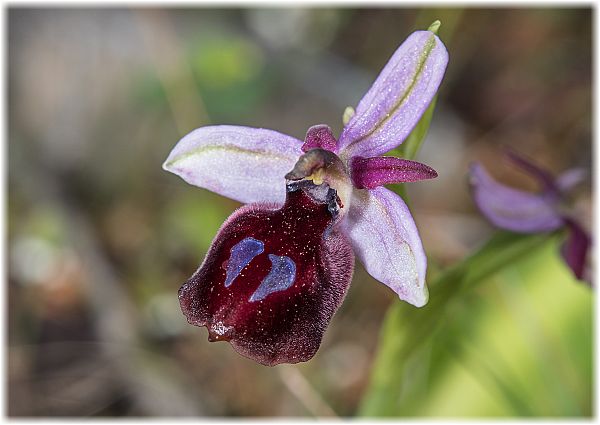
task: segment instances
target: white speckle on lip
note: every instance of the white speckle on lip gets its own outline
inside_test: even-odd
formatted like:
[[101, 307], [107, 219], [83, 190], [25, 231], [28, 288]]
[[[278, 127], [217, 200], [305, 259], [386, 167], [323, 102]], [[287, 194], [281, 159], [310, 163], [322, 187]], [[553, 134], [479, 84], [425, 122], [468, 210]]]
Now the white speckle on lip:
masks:
[[228, 331], [232, 329], [232, 327], [230, 326], [225, 326], [222, 321], [216, 322], [218, 323], [213, 324], [212, 328], [213, 332], [217, 335], [222, 336]]

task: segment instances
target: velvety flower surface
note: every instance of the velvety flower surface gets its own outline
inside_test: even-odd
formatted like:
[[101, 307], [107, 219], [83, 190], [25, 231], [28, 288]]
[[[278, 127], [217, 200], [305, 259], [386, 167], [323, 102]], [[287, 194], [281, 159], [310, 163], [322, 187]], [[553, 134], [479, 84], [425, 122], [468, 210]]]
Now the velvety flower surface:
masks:
[[270, 130], [233, 126], [213, 126], [197, 129], [179, 141], [162, 167], [188, 182], [250, 205], [239, 208], [224, 224], [215, 238], [202, 265], [182, 287], [179, 294], [182, 310], [191, 324], [208, 327], [211, 340], [228, 340], [238, 352], [265, 365], [309, 360], [316, 352], [325, 329], [344, 297], [351, 279], [356, 254], [371, 275], [397, 293], [400, 298], [416, 306], [423, 306], [429, 299], [425, 282], [426, 258], [416, 226], [408, 208], [400, 197], [382, 186], [390, 183], [410, 182], [437, 177], [436, 171], [424, 164], [399, 158], [379, 156], [401, 144], [421, 118], [439, 88], [448, 60], [447, 50], [432, 31], [416, 31], [399, 47], [347, 122], [338, 140], [327, 125], [315, 125], [308, 130], [304, 141]]
[[344, 235], [332, 226], [339, 212], [335, 192], [324, 184], [319, 187], [308, 181], [288, 184], [287, 200], [281, 208], [265, 205], [248, 205], [237, 210], [223, 225], [213, 243], [201, 268], [180, 288], [181, 307], [192, 324], [208, 327], [210, 340], [229, 340], [239, 352], [268, 365], [284, 362], [293, 363], [310, 359], [316, 351], [329, 321], [343, 299], [351, 279], [354, 259], [351, 247]]
[[561, 249], [561, 253], [566, 263], [573, 272], [577, 279], [587, 279], [586, 262], [592, 239], [568, 210], [568, 197], [570, 190], [583, 180], [585, 173], [582, 169], [570, 169], [555, 178], [552, 174], [538, 166], [526, 158], [511, 151], [506, 154], [510, 161], [539, 182], [541, 191], [536, 194], [512, 188], [497, 182], [477, 163], [472, 164], [470, 172], [470, 180], [476, 205], [485, 217], [499, 228], [521, 233], [542, 233], [565, 228], [569, 234]]

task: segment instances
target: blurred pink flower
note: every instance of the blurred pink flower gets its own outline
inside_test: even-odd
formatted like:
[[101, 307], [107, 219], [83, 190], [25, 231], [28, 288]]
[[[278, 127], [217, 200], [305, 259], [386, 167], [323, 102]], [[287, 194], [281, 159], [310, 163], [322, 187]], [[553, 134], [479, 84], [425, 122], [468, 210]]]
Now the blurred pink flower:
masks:
[[567, 228], [569, 236], [562, 245], [561, 253], [565, 261], [577, 279], [591, 281], [591, 277], [586, 271], [588, 252], [591, 245], [591, 238], [566, 207], [568, 192], [581, 182], [586, 175], [585, 171], [579, 168], [570, 169], [555, 178], [552, 174], [520, 155], [510, 151], [506, 155], [513, 163], [540, 182], [542, 189], [540, 193], [531, 193], [509, 187], [495, 181], [480, 164], [476, 163], [471, 166], [470, 178], [475, 202], [482, 214], [492, 223], [500, 228], [521, 233], [541, 233]]

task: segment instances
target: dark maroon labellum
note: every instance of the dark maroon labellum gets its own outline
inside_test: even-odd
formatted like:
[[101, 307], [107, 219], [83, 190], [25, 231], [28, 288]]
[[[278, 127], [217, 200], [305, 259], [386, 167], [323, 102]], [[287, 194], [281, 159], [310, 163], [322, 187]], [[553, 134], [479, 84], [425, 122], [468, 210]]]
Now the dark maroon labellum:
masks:
[[353, 273], [354, 255], [346, 238], [336, 230], [335, 224], [339, 209], [336, 192], [326, 184], [315, 185], [310, 181], [288, 182], [286, 202], [280, 209], [258, 204], [245, 206], [236, 211], [224, 224], [215, 238], [201, 267], [179, 290], [180, 305], [190, 324], [207, 327], [210, 341], [227, 340], [241, 354], [265, 365], [307, 361], [316, 353], [327, 325], [344, 298]]

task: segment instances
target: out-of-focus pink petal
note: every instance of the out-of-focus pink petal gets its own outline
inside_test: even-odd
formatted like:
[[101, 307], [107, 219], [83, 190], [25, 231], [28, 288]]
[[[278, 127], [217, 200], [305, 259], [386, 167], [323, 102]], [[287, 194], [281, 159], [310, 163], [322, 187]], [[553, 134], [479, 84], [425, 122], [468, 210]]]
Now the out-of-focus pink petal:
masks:
[[585, 276], [586, 267], [588, 252], [591, 245], [591, 238], [577, 222], [569, 218], [565, 218], [565, 222], [569, 230], [569, 234], [561, 249], [561, 253], [566, 263], [570, 267], [577, 279], [582, 280]]
[[444, 45], [436, 35], [429, 31], [417, 31], [410, 35], [404, 43], [397, 49], [372, 86], [359, 103], [353, 116], [343, 130], [338, 144], [340, 152], [346, 151], [343, 155], [349, 157], [360, 155], [366, 157], [380, 156], [402, 143], [416, 125], [435, 95], [442, 80], [448, 60], [448, 54]]
[[355, 190], [348, 215], [344, 222], [344, 231], [349, 238], [356, 254], [369, 274], [392, 289], [403, 300], [418, 307], [425, 305], [428, 299], [428, 293], [425, 283], [427, 260], [415, 223], [407, 206], [398, 195], [382, 187], [369, 190]]
[[437, 172], [427, 165], [414, 161], [393, 157], [376, 157], [372, 158], [354, 157], [351, 162], [351, 176], [355, 187], [362, 189], [371, 189], [382, 185], [389, 184], [407, 182], [413, 182], [437, 177]]
[[563, 221], [550, 202], [543, 196], [515, 189], [496, 182], [484, 169], [480, 164], [472, 164], [470, 172], [470, 180], [476, 205], [485, 217], [498, 227], [516, 232], [527, 233], [534, 233], [555, 230], [563, 225]]
[[306, 153], [309, 149], [320, 148], [333, 152], [337, 152], [337, 141], [330, 127], [324, 124], [323, 124], [313, 126], [308, 129], [302, 149]]
[[566, 192], [573, 188], [577, 185], [584, 181], [588, 173], [586, 169], [582, 168], [574, 168], [563, 172], [556, 178], [555, 182], [557, 186], [561, 192]]
[[511, 150], [507, 150], [506, 154], [509, 160], [514, 164], [539, 181], [543, 189], [549, 192], [557, 192], [557, 187], [556, 187], [553, 175], [548, 171], [542, 168], [524, 156]]
[[179, 141], [163, 164], [163, 168], [178, 175], [190, 184], [204, 188], [244, 203], [259, 202], [268, 202], [283, 203], [285, 199], [285, 174], [290, 171], [302, 153], [302, 142], [292, 137], [270, 130], [237, 126], [220, 125], [204, 127], [194, 130]]

